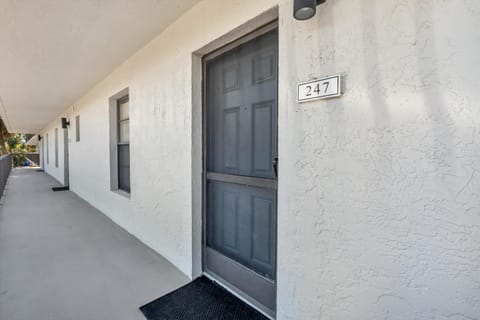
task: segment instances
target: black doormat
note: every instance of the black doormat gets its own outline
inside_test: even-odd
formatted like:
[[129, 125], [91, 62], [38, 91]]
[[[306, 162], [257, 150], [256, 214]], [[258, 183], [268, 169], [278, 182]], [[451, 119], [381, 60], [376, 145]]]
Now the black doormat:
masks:
[[139, 308], [148, 320], [247, 320], [264, 320], [268, 319], [260, 313], [252, 308], [212, 281], [204, 277], [202, 277], [160, 298]]
[[64, 186], [62, 187], [52, 187], [52, 191], [56, 192], [63, 191], [69, 191], [69, 186]]

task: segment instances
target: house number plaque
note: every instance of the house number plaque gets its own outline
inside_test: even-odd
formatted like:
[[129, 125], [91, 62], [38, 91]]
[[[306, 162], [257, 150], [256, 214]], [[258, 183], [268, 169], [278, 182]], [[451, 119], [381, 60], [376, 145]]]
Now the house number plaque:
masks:
[[332, 98], [341, 96], [342, 92], [341, 87], [341, 75], [336, 75], [334, 76], [326, 77], [321, 79], [305, 82], [298, 84], [298, 89], [297, 98], [298, 102], [304, 102], [314, 100]]

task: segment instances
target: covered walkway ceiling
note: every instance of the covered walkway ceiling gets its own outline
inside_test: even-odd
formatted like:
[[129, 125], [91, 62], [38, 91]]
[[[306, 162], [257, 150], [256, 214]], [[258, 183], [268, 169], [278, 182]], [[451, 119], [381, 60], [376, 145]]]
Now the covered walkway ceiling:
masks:
[[10, 132], [20, 132], [37, 133], [90, 88], [110, 73], [117, 66], [152, 39], [199, 0], [21, 0], [0, 0], [0, 113]]

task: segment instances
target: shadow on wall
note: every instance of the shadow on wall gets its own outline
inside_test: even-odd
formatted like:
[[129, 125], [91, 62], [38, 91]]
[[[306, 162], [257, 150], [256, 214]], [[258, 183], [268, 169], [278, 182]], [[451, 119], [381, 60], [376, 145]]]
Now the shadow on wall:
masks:
[[379, 46], [377, 35], [378, 30], [375, 22], [379, 21], [376, 10], [377, 0], [363, 0], [361, 5], [363, 24], [362, 36], [363, 44], [363, 48], [362, 48], [364, 63], [364, 71], [366, 87], [371, 106], [375, 120], [375, 127], [381, 125], [388, 126], [390, 117], [389, 107], [385, 97], [387, 93], [387, 87], [384, 83], [382, 76], [382, 70], [380, 70], [380, 62], [378, 50]]
[[[363, 0], [361, 4], [362, 30], [362, 47], [364, 84], [363, 88], [367, 93], [368, 101], [371, 112], [365, 114], [374, 116], [372, 120], [364, 119], [372, 125], [365, 128], [364, 138], [362, 142], [365, 147], [367, 174], [365, 192], [377, 194], [368, 197], [369, 201], [376, 201], [373, 205], [378, 212], [366, 213], [370, 216], [365, 219], [372, 221], [376, 221], [379, 215], [389, 217], [390, 209], [396, 190], [395, 182], [397, 178], [394, 168], [395, 154], [398, 150], [393, 146], [395, 139], [395, 129], [391, 121], [390, 109], [395, 107], [388, 104], [387, 97], [391, 89], [389, 84], [385, 82], [382, 67], [388, 59], [383, 51], [381, 56], [378, 49], [383, 48], [378, 39], [378, 33], [384, 30], [378, 30], [377, 23], [381, 20], [376, 8], [383, 0]], [[373, 204], [367, 204], [370, 209]]]
[[[415, 1], [414, 16], [416, 36], [415, 49], [418, 77], [421, 81], [415, 89], [423, 98], [425, 111], [428, 115], [426, 122], [430, 125], [431, 141], [424, 141], [425, 144], [431, 143], [430, 149], [434, 152], [424, 155], [431, 161], [433, 165], [439, 169], [452, 166], [455, 161], [454, 150], [455, 147], [452, 141], [452, 134], [455, 129], [455, 121], [450, 116], [443, 89], [445, 86], [440, 79], [439, 74], [440, 67], [438, 64], [439, 57], [435, 50], [437, 37], [442, 35], [435, 34], [435, 28], [433, 16], [433, 11], [434, 5], [433, 1]], [[454, 170], [449, 174], [455, 174]]]

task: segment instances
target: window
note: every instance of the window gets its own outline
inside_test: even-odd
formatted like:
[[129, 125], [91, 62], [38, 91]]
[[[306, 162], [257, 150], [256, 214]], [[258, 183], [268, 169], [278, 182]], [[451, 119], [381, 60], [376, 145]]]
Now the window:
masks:
[[76, 137], [76, 142], [79, 142], [80, 140], [80, 117], [78, 114], [75, 118]]
[[49, 136], [47, 132], [46, 139], [46, 152], [47, 160], [47, 164], [49, 164]]
[[127, 96], [118, 100], [117, 112], [118, 118], [118, 144], [117, 148], [118, 152], [118, 188], [127, 192], [130, 192], [130, 163], [129, 140], [129, 97]]
[[58, 141], [58, 128], [55, 128], [55, 167], [58, 168], [59, 164], [59, 158]]
[[111, 190], [116, 191], [122, 191], [129, 194], [131, 190], [130, 179], [130, 152], [129, 113], [129, 93], [127, 88], [110, 98], [110, 148]]

